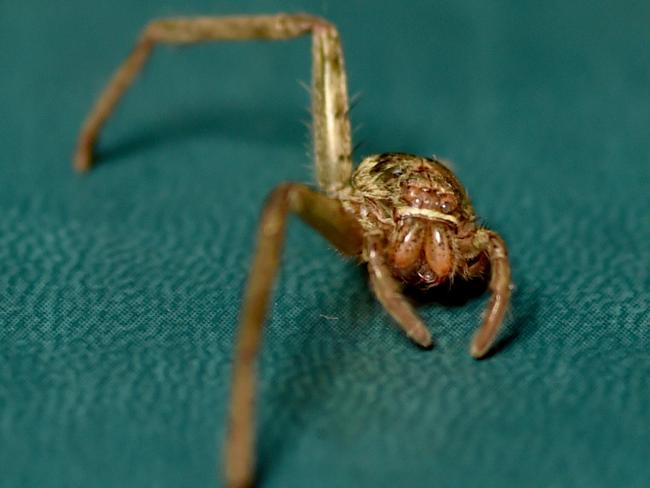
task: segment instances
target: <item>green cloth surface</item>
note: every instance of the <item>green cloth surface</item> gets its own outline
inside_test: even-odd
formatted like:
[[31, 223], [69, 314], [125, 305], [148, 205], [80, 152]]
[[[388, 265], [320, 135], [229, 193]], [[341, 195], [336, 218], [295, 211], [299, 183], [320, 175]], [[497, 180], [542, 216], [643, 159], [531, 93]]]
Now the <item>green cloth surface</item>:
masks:
[[352, 115], [360, 148], [355, 159], [377, 152], [402, 151], [450, 158], [485, 224], [502, 233], [509, 246], [516, 288], [508, 324], [495, 354], [480, 363], [469, 358], [467, 346], [488, 297], [484, 294], [457, 305], [436, 302], [418, 306], [438, 343], [432, 351], [417, 350], [398, 331], [370, 293], [363, 269], [338, 257], [318, 235], [292, 220], [261, 359], [258, 455], [262, 487], [648, 487], [650, 477], [650, 2], [605, 0], [385, 2], [358, 1], [163, 1], [57, 2], [0, 0], [0, 485], [4, 487], [200, 487], [217, 485], [236, 322], [262, 200], [279, 181], [312, 181], [308, 141], [308, 96], [297, 82], [310, 80], [310, 39], [271, 43], [160, 47], [101, 135], [98, 168], [85, 177], [72, 172], [70, 160], [80, 122], [148, 19], [159, 16], [304, 11], [326, 16], [341, 29], [352, 93], [362, 93]]

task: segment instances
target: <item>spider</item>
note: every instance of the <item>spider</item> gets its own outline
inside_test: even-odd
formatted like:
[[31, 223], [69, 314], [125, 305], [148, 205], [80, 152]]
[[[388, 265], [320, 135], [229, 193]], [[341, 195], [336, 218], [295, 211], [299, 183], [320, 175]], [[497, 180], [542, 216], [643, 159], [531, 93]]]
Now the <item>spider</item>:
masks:
[[403, 284], [427, 290], [455, 280], [489, 276], [488, 287], [492, 294], [480, 325], [471, 342], [470, 354], [478, 360], [487, 354], [503, 321], [512, 289], [510, 267], [505, 243], [498, 233], [480, 226], [466, 191], [450, 169], [441, 160], [402, 153], [385, 153], [367, 157], [353, 170], [349, 107], [343, 53], [337, 28], [324, 19], [306, 14], [268, 15], [155, 19], [145, 27], [132, 52], [115, 73], [82, 126], [74, 159], [76, 170], [85, 171], [91, 168], [93, 147], [102, 126], [128, 87], [143, 67], [155, 45], [161, 43], [181, 44], [211, 41], [262, 39], [271, 40], [292, 38], [310, 33], [312, 37], [312, 107], [315, 173], [320, 192], [299, 183], [284, 183], [273, 190], [265, 203], [258, 232], [257, 243], [240, 316], [233, 371], [224, 464], [226, 485], [232, 488], [250, 486], [254, 481], [255, 467], [254, 444], [255, 363], [274, 279], [279, 267], [287, 216], [294, 213], [315, 229], [341, 253], [367, 264], [371, 287], [379, 301], [410, 340], [425, 349], [433, 346], [430, 333], [402, 293]]

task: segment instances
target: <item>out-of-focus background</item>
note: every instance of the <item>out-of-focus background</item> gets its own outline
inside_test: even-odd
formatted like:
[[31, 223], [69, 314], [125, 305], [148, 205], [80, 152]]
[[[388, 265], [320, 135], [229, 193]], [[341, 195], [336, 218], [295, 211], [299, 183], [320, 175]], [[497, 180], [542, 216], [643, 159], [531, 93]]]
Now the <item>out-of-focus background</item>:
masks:
[[0, 483], [4, 487], [215, 487], [224, 425], [234, 330], [258, 216], [265, 195], [282, 180], [311, 181], [308, 130], [308, 96], [298, 82], [310, 80], [309, 40], [160, 48], [101, 135], [96, 170], [84, 177], [72, 172], [70, 160], [78, 128], [94, 100], [147, 21], [156, 16], [304, 11], [326, 16], [341, 29], [352, 92], [362, 94], [353, 114], [359, 157], [375, 152], [406, 151], [451, 159], [485, 223], [503, 234], [510, 247], [516, 289], [510, 318], [496, 354], [481, 363], [469, 358], [466, 347], [488, 297], [484, 295], [457, 306], [435, 303], [419, 307], [438, 342], [434, 351], [417, 350], [399, 333], [369, 292], [363, 270], [337, 256], [316, 234], [295, 221], [291, 225], [261, 362], [259, 445], [261, 487], [576, 487], [650, 487], [650, 138], [650, 4], [645, 1], [445, 1], [410, 3], [367, 1], [171, 1], [51, 2], [2, 0], [0, 8]]

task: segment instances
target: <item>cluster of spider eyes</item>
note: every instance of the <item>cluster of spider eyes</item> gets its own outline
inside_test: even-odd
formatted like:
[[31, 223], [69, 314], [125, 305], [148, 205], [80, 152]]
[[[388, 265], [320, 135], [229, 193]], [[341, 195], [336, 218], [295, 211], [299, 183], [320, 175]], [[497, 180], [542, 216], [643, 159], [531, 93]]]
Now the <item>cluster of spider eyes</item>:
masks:
[[454, 211], [458, 205], [456, 197], [452, 194], [440, 192], [430, 188], [414, 186], [409, 186], [405, 192], [404, 197], [408, 203], [414, 207], [435, 210], [448, 214]]

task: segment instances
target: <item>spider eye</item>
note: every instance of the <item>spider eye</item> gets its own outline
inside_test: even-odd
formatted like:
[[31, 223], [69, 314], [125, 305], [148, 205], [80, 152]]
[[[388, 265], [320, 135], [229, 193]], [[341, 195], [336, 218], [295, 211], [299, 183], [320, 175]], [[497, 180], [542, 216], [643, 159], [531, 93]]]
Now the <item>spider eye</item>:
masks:
[[445, 195], [440, 198], [439, 203], [439, 207], [442, 212], [446, 213], [450, 213], [455, 210], [457, 205], [455, 199], [449, 195]]

